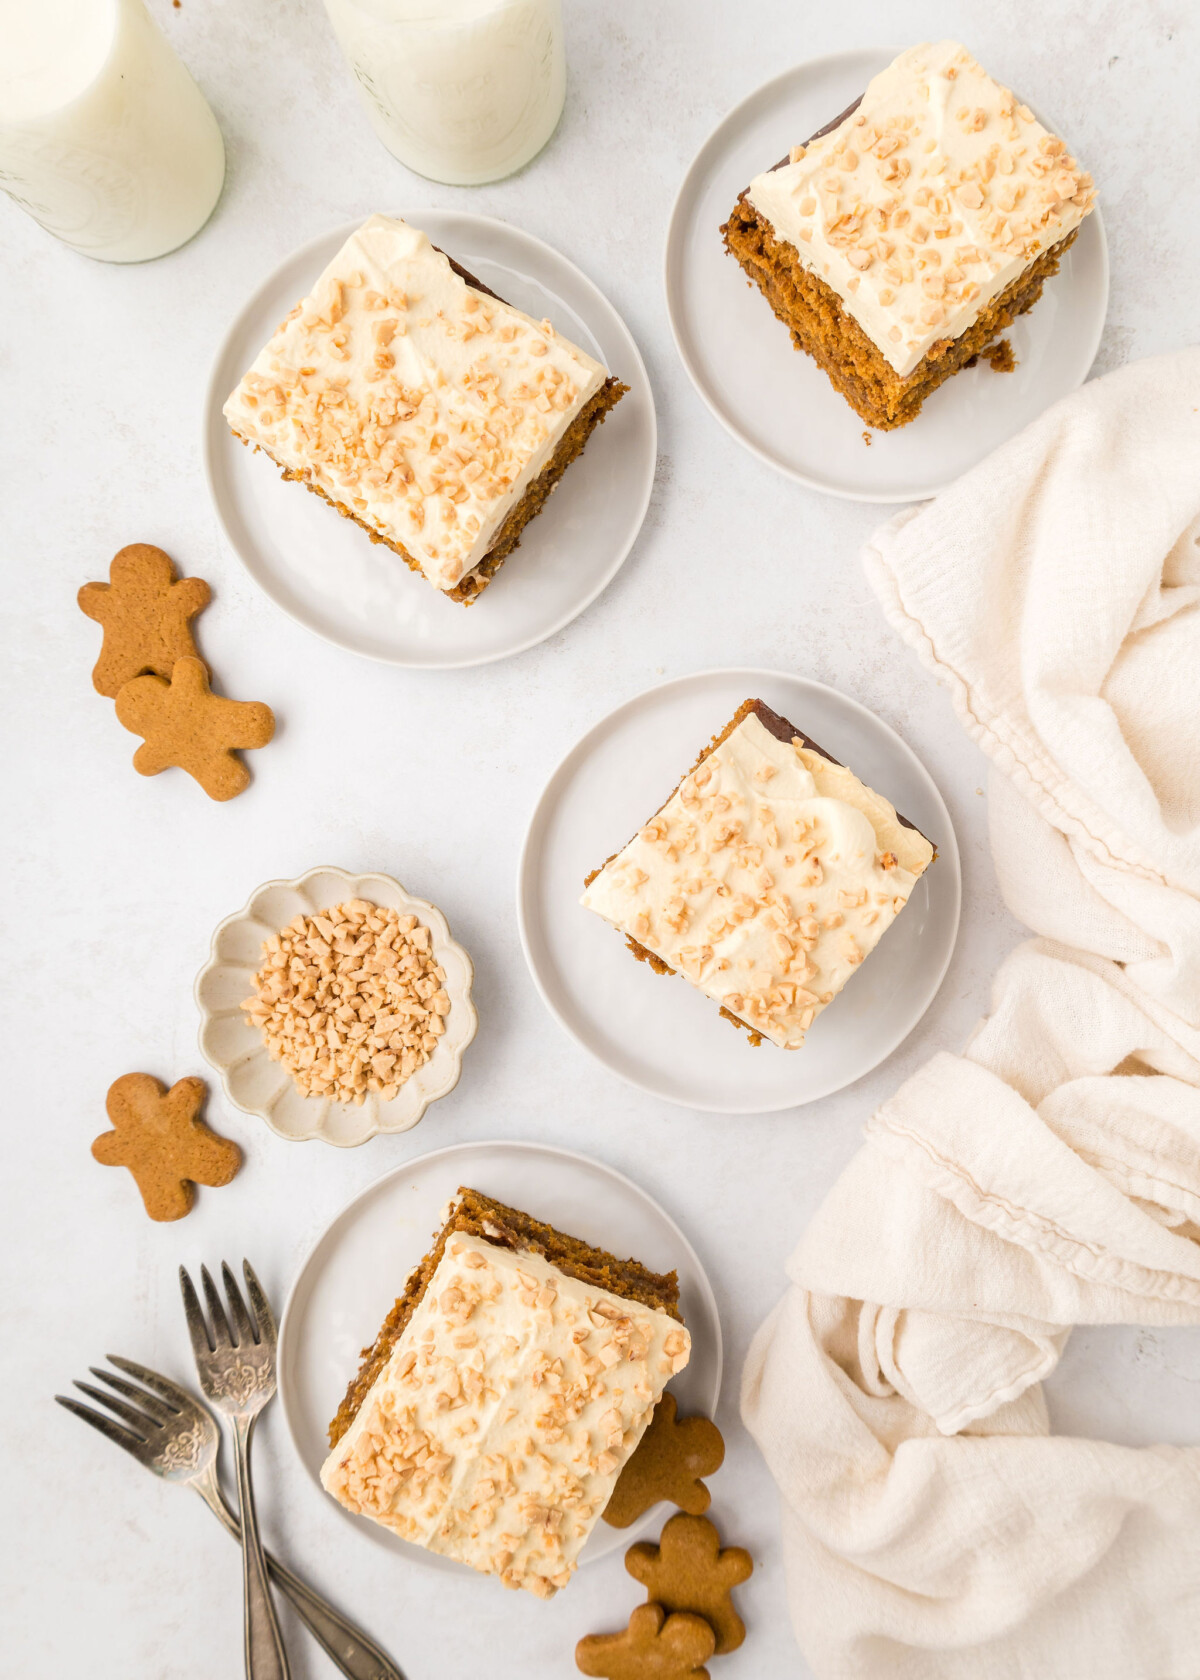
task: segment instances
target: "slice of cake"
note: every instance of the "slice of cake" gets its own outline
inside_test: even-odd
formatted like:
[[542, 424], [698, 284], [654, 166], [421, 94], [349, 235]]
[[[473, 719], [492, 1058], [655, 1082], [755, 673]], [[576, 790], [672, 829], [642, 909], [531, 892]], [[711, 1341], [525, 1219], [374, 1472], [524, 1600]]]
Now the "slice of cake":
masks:
[[224, 415], [238, 439], [263, 451], [290, 478], [306, 485], [456, 602], [471, 604], [484, 589], [594, 430], [627, 389], [584, 350], [506, 303], [401, 220], [375, 214], [346, 242], [304, 300], [286, 318], [224, 405]]
[[890, 429], [911, 421], [935, 387], [984, 352], [1017, 315], [1032, 308], [1094, 203], [1093, 184], [1063, 144], [955, 41], [911, 47], [873, 79], [857, 104], [780, 163], [757, 176], [743, 192], [722, 232], [728, 249], [763, 292], [797, 347], [811, 355], [858, 414], [873, 427]]
[[546, 1598], [565, 1585], [624, 1465], [647, 1427], [664, 1386], [688, 1361], [691, 1341], [679, 1315], [677, 1276], [654, 1274], [634, 1260], [623, 1261], [469, 1188], [460, 1189], [428, 1254], [412, 1272], [330, 1425], [331, 1452], [320, 1473], [324, 1487], [350, 1511], [369, 1517], [407, 1540]]
[[658, 811], [624, 849], [588, 877], [581, 902], [626, 935], [631, 952], [658, 973], [676, 972], [721, 1006], [721, 1014], [736, 1026], [749, 1029], [752, 1046], [766, 1039], [785, 1049], [799, 1049], [814, 1019], [846, 985], [902, 909], [935, 854], [934, 846], [887, 801], [761, 701], [748, 698]]

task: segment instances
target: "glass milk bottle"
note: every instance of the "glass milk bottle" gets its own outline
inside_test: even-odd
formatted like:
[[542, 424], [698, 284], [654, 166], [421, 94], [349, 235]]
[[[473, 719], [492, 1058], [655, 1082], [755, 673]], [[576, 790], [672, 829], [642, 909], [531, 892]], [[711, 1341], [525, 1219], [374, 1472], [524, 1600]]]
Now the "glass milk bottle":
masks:
[[197, 86], [139, 0], [0, 0], [0, 187], [46, 229], [82, 253], [114, 262], [141, 261], [174, 250], [202, 227], [215, 207], [224, 179], [224, 149], [217, 123]]
[[499, 179], [521, 168], [543, 147], [557, 125], [566, 92], [561, 0], [324, 0], [338, 40], [361, 87], [375, 132], [396, 158], [421, 175], [449, 184], [472, 185]]

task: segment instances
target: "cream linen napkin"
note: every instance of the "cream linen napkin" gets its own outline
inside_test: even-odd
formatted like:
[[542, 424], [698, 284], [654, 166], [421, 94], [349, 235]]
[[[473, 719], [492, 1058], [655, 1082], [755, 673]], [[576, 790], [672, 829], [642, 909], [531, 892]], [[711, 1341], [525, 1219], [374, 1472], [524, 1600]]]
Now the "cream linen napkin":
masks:
[[1041, 1387], [1074, 1323], [1200, 1324], [1200, 349], [1128, 366], [1060, 403], [931, 504], [899, 514], [865, 549], [866, 570], [893, 625], [949, 686], [964, 727], [989, 756], [993, 856], [1006, 902], [1035, 935], [1001, 965], [989, 1015], [961, 1055], [938, 1054], [885, 1103], [788, 1264], [792, 1287], [755, 1337], [744, 1374], [742, 1411], [780, 1486], [790, 1604], [799, 1639], [821, 1680], [1196, 1680], [1200, 1673], [1200, 1449], [1132, 1448], [1050, 1435]]

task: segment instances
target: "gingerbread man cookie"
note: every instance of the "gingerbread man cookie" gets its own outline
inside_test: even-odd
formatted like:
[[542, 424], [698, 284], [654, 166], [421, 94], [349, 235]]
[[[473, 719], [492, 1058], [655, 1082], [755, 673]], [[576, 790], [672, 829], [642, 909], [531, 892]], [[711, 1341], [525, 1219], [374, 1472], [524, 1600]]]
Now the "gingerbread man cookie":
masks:
[[745, 1627], [729, 1599], [732, 1588], [748, 1579], [754, 1567], [748, 1551], [737, 1547], [722, 1549], [717, 1529], [705, 1517], [681, 1514], [668, 1519], [657, 1546], [643, 1542], [632, 1547], [626, 1556], [627, 1571], [647, 1588], [648, 1598], [662, 1607], [670, 1615], [685, 1612], [702, 1616], [716, 1634], [715, 1655], [725, 1654], [739, 1647], [745, 1638]]
[[576, 1647], [576, 1664], [583, 1674], [610, 1680], [709, 1680], [708, 1670], [702, 1666], [714, 1652], [715, 1636], [712, 1628], [702, 1617], [688, 1613], [667, 1614], [660, 1604], [650, 1603], [635, 1609], [625, 1630], [617, 1634], [586, 1636]]
[[249, 771], [234, 750], [263, 747], [274, 734], [274, 716], [263, 703], [234, 701], [212, 694], [206, 665], [196, 657], [177, 660], [169, 682], [156, 675], [142, 675], [125, 684], [116, 697], [117, 718], [127, 729], [144, 737], [144, 743], [134, 755], [133, 765], [143, 775], [152, 776], [173, 765], [191, 773], [213, 800], [225, 801], [241, 793], [250, 781]]
[[89, 582], [80, 589], [77, 599], [82, 612], [103, 626], [104, 636], [100, 655], [93, 671], [93, 685], [99, 693], [113, 699], [127, 682], [147, 671], [168, 679], [177, 660], [197, 656], [189, 621], [211, 601], [210, 586], [200, 578], [178, 579], [173, 562], [163, 550], [149, 544], [132, 544], [120, 549], [110, 564], [110, 583]]
[[627, 1528], [658, 1502], [668, 1500], [687, 1513], [699, 1516], [707, 1510], [712, 1496], [700, 1478], [716, 1473], [723, 1461], [725, 1448], [721, 1432], [711, 1420], [699, 1415], [678, 1420], [675, 1396], [667, 1391], [659, 1400], [650, 1424], [621, 1473], [602, 1518], [613, 1527]]
[[207, 1091], [203, 1081], [193, 1076], [177, 1081], [168, 1092], [162, 1082], [147, 1073], [130, 1073], [116, 1080], [107, 1092], [106, 1109], [114, 1129], [95, 1138], [91, 1152], [101, 1164], [126, 1167], [133, 1174], [149, 1216], [156, 1221], [171, 1221], [184, 1217], [193, 1205], [195, 1183], [216, 1187], [229, 1183], [238, 1171], [242, 1157], [238, 1145], [214, 1133], [198, 1116]]

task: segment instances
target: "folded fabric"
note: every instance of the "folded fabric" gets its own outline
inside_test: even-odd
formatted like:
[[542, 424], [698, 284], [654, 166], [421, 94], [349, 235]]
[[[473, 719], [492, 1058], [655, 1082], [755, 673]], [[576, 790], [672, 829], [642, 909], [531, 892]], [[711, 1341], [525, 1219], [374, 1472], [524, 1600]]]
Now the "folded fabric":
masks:
[[992, 760], [989, 793], [992, 850], [1004, 900], [1036, 937], [1015, 949], [995, 977], [991, 1011], [961, 1055], [939, 1053], [872, 1116], [864, 1146], [835, 1185], [787, 1266], [793, 1285], [754, 1339], [743, 1378], [742, 1411], [780, 1486], [790, 1606], [799, 1639], [819, 1680], [1196, 1680], [1200, 1673], [1200, 1448], [1131, 1448], [1051, 1435], [1041, 1388], [1075, 1323], [1200, 1326], [1200, 349], [1128, 366], [1065, 399], [931, 504], [896, 516], [866, 547], [866, 571], [892, 624], [949, 686], [961, 723]]

